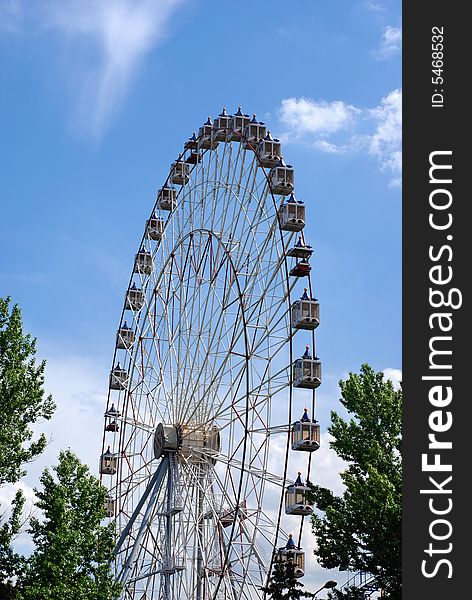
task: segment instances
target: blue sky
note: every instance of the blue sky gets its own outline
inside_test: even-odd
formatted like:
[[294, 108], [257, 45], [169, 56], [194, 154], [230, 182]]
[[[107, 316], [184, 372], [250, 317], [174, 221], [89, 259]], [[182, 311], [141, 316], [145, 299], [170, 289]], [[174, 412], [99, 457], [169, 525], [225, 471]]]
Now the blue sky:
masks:
[[[229, 2], [187, 0], [42, 1], [0, 0], [0, 148], [1, 154], [0, 295], [9, 295], [22, 307], [27, 330], [39, 338], [39, 351], [48, 361], [47, 383], [59, 406], [47, 460], [53, 461], [59, 448], [69, 445], [95, 468], [107, 380], [124, 293], [139, 240], [157, 190], [185, 141], [209, 115], [216, 116], [224, 105], [233, 113], [239, 105], [267, 122], [272, 132], [283, 140], [283, 155], [296, 169], [297, 195], [307, 203], [309, 220], [304, 234], [314, 247], [313, 272], [316, 293], [322, 304], [322, 322], [318, 337], [318, 353], [323, 361], [325, 380], [319, 395], [319, 417], [324, 426], [338, 398], [336, 381], [366, 361], [379, 370], [401, 368], [401, 210], [400, 200], [401, 70], [401, 4], [398, 0]], [[325, 455], [326, 474], [332, 459]], [[91, 423], [86, 435], [81, 427]]]

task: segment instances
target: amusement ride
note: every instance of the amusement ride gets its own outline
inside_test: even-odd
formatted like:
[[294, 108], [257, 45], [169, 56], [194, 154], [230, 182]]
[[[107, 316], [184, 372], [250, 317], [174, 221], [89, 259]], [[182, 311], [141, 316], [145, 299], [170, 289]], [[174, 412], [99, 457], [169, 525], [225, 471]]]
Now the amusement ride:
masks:
[[[302, 544], [304, 523], [314, 509], [307, 497], [312, 457], [320, 444], [320, 424], [315, 420], [316, 388], [321, 384], [321, 364], [316, 355], [315, 331], [320, 321], [320, 306], [313, 294], [310, 259], [314, 251], [304, 236], [306, 204], [294, 196], [295, 169], [283, 160], [280, 140], [272, 137], [265, 124], [239, 110], [231, 116], [224, 109], [214, 121], [210, 118], [185, 143], [158, 192], [136, 252], [117, 333], [110, 377], [99, 469], [108, 493], [104, 510], [117, 529], [113, 568], [116, 579], [122, 584], [122, 600], [260, 600], [274, 561], [294, 561], [296, 577], [304, 576], [305, 556]], [[296, 455], [297, 471], [289, 462]]]

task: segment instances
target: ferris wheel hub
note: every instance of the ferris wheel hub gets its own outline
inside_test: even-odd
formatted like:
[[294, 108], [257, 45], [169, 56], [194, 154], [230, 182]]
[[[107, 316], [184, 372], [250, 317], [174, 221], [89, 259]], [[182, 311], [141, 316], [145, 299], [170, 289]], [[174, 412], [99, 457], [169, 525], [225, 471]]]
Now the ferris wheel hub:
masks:
[[154, 454], [156, 458], [160, 458], [167, 452], [175, 452], [177, 456], [188, 461], [197, 463], [209, 460], [214, 461], [221, 448], [220, 429], [215, 425], [193, 423], [182, 425], [178, 425], [159, 423], [155, 431], [154, 438]]
[[154, 453], [156, 458], [161, 458], [165, 451], [177, 451], [179, 447], [179, 440], [178, 429], [176, 426], [159, 423], [154, 434]]

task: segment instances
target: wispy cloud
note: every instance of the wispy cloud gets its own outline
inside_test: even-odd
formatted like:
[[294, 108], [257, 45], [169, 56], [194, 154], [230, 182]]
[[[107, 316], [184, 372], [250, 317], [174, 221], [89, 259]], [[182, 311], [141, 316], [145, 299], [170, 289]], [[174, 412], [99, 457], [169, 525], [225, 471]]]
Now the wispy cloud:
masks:
[[392, 174], [391, 185], [396, 186], [400, 185], [401, 181], [402, 159], [401, 147], [402, 131], [402, 95], [401, 90], [397, 89], [389, 93], [386, 97], [382, 98], [380, 105], [370, 111], [372, 118], [376, 124], [376, 128], [373, 134], [369, 138], [369, 150], [370, 154], [376, 157], [380, 164], [382, 169]]
[[382, 98], [377, 106], [373, 108], [356, 107], [340, 100], [331, 101], [302, 98], [290, 98], [282, 100], [278, 112], [278, 118], [283, 132], [279, 135], [284, 143], [301, 143], [315, 150], [331, 154], [362, 152], [375, 158], [380, 168], [391, 176], [390, 185], [399, 186], [401, 175], [401, 116], [402, 92], [397, 88]]
[[0, 33], [4, 33], [15, 34], [20, 32], [23, 18], [23, 6], [21, 0], [0, 0]]
[[368, 9], [375, 12], [385, 12], [386, 10], [385, 6], [381, 3], [380, 2], [376, 2], [373, 0], [366, 0], [364, 3], [367, 9]]
[[[175, 11], [185, 0], [47, 0], [31, 9], [24, 0], [8, 0], [0, 6], [0, 16], [4, 17], [10, 33], [21, 33], [21, 28], [26, 27], [48, 33], [52, 31], [59, 35], [62, 44], [64, 63], [68, 66], [64, 73], [73, 84], [75, 104], [73, 122], [80, 130], [96, 139], [100, 139], [117, 115], [146, 56], [168, 36], [170, 19]], [[22, 15], [28, 15], [28, 24], [23, 23]]]
[[81, 64], [77, 65], [79, 76], [80, 89], [76, 118], [79, 125], [93, 135], [100, 137], [118, 112], [145, 56], [166, 37], [169, 20], [175, 9], [181, 4], [181, 0], [116, 0], [112, 2], [102, 2], [94, 0], [69, 0], [65, 2], [51, 1], [47, 15], [49, 25], [67, 37], [74, 45], [74, 51], [81, 46], [94, 51], [81, 53]]
[[378, 60], [385, 60], [400, 53], [402, 45], [402, 32], [401, 28], [392, 27], [391, 25], [384, 28], [379, 46], [373, 53]]

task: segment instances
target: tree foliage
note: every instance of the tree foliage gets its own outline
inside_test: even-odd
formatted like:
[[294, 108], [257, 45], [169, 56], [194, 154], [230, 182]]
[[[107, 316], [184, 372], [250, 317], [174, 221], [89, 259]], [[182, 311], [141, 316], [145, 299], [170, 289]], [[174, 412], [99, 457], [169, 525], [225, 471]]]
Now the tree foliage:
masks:
[[[327, 568], [343, 567], [353, 571], [364, 571], [375, 576], [385, 598], [394, 599], [401, 598], [401, 500], [402, 482], [401, 443], [402, 395], [401, 390], [395, 390], [392, 383], [367, 365], [362, 365], [360, 374], [350, 374], [348, 380], [340, 382], [342, 396], [341, 403], [352, 417], [348, 422], [335, 412], [331, 413], [331, 425], [328, 430], [334, 438], [330, 445], [338, 455], [348, 463], [348, 469], [341, 474], [345, 489], [342, 497], [337, 497], [328, 489], [315, 485], [311, 486], [312, 498], [322, 515], [313, 515], [312, 521], [317, 543], [316, 554], [321, 565]], [[355, 598], [354, 591], [344, 595], [334, 591], [332, 598]]]
[[0, 298], [0, 484], [17, 482], [25, 473], [23, 465], [38, 456], [46, 447], [46, 439], [43, 433], [36, 441], [32, 441], [33, 433], [31, 426], [42, 419], [51, 419], [55, 406], [51, 396], [46, 396], [43, 388], [45, 361], [35, 364], [36, 342], [29, 334], [23, 334], [21, 311], [16, 304], [10, 311], [10, 298]]
[[[31, 426], [43, 419], [50, 419], [55, 407], [51, 396], [46, 396], [43, 388], [45, 361], [35, 364], [36, 340], [23, 332], [21, 311], [17, 305], [10, 308], [10, 298], [0, 298], [0, 485], [17, 483], [26, 472], [23, 466], [39, 455], [46, 447], [46, 438], [42, 434], [36, 441], [32, 441], [33, 433]], [[12, 549], [12, 542], [22, 529], [21, 516], [25, 500], [21, 490], [18, 490], [12, 504], [10, 517], [5, 519], [4, 514], [0, 514], [0, 597], [5, 600], [18, 597], [16, 582], [21, 574], [24, 563], [23, 558]]]
[[[113, 579], [109, 568], [114, 544], [114, 533], [111, 525], [103, 526], [101, 522], [105, 515], [104, 506], [106, 490], [69, 449], [61, 453], [53, 474], [46, 468], [41, 478], [42, 489], [35, 490], [37, 498], [35, 505], [41, 512], [41, 518], [31, 518], [29, 532], [36, 548], [28, 559], [14, 552], [12, 542], [22, 529], [22, 514], [25, 498], [19, 489], [12, 504], [10, 517], [6, 520], [0, 513], [0, 600], [110, 600], [120, 591]], [[23, 332], [21, 312], [17, 304], [10, 309], [10, 298], [0, 299], [0, 485], [17, 483], [25, 473], [24, 465], [38, 456], [47, 445], [44, 434], [34, 441], [32, 426], [43, 419], [50, 419], [55, 409], [51, 396], [46, 396], [43, 388], [45, 362], [35, 363], [36, 340]]]
[[339, 590], [335, 589], [329, 591], [328, 596], [329, 600], [366, 600], [366, 595], [364, 590], [358, 587], [350, 586], [345, 589]]
[[316, 595], [304, 590], [303, 585], [298, 578], [295, 577], [295, 566], [292, 560], [288, 560], [283, 562], [279, 561], [275, 561], [273, 567], [270, 579], [267, 586], [261, 589], [272, 600], [298, 600], [301, 598], [310, 598]]
[[109, 600], [119, 592], [119, 588], [113, 580], [109, 567], [114, 547], [114, 534], [112, 525], [102, 525], [106, 490], [99, 480], [90, 474], [87, 466], [83, 465], [73, 452], [69, 450], [60, 453], [59, 462], [54, 468], [54, 475], [46, 468], [41, 477], [42, 489], [35, 490], [38, 499], [36, 505], [43, 513], [41, 519], [31, 518], [30, 530], [36, 549], [28, 561], [20, 598], [26, 600], [46, 600], [59, 598], [63, 600]]
[[24, 496], [19, 489], [12, 503], [12, 511], [9, 519], [0, 525], [0, 598], [3, 600], [10, 600], [18, 598], [18, 594], [16, 584], [17, 579], [21, 576], [24, 563], [23, 557], [15, 552], [12, 547], [12, 541], [20, 532], [22, 523], [21, 518], [23, 508], [25, 500]]

